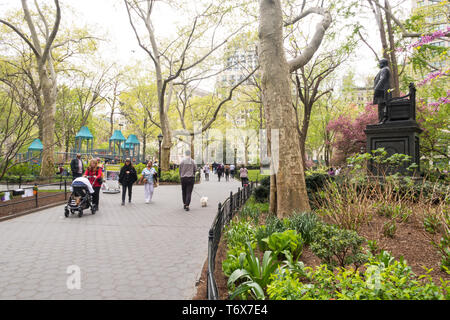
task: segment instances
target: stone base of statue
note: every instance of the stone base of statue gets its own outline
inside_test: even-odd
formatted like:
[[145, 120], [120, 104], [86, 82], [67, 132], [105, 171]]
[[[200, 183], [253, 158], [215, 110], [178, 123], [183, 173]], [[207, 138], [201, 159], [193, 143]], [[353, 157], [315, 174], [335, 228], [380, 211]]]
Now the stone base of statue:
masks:
[[[405, 154], [411, 157], [411, 162], [396, 168], [381, 167], [373, 162], [369, 163], [369, 169], [371, 173], [377, 176], [385, 174], [391, 174], [398, 172], [404, 175], [410, 175], [414, 173], [405, 169], [414, 163], [420, 167], [420, 141], [419, 136], [422, 131], [415, 120], [415, 89], [413, 84], [410, 84], [410, 93], [406, 96], [387, 100], [386, 105], [386, 112], [382, 123], [371, 125], [367, 125], [365, 132], [367, 139], [367, 151], [369, 152], [383, 147], [389, 156], [396, 153]], [[419, 167], [414, 172], [419, 172]]]

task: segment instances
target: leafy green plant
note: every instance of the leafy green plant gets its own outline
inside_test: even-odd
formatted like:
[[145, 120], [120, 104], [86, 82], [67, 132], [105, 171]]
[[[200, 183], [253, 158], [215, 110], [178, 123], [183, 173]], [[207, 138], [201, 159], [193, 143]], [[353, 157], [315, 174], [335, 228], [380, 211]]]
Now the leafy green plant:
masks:
[[450, 215], [448, 211], [444, 209], [442, 217], [440, 217], [440, 223], [442, 226], [443, 231], [442, 232], [442, 236], [438, 243], [432, 241], [432, 244], [438, 249], [441, 254], [441, 262], [440, 264], [441, 270], [445, 271], [450, 274], [450, 219]]
[[234, 247], [242, 247], [247, 241], [254, 242], [255, 240], [254, 233], [254, 229], [251, 224], [251, 223], [247, 221], [240, 220], [236, 222], [232, 220], [225, 230], [225, 238], [227, 242], [229, 248]]
[[276, 259], [271, 251], [264, 252], [262, 262], [260, 262], [259, 258], [255, 256], [251, 243], [247, 241], [248, 252], [240, 253], [239, 260], [241, 268], [234, 271], [229, 278], [227, 284], [230, 289], [230, 299], [232, 300], [238, 296], [245, 300], [249, 295], [253, 298], [262, 300], [265, 299], [265, 290], [270, 281], [270, 278], [278, 266]]
[[[245, 248], [239, 247], [232, 247], [227, 250], [227, 255], [226, 259], [222, 261], [222, 270], [227, 277], [230, 277], [233, 272], [238, 269], [241, 268], [241, 264], [239, 260], [239, 255], [240, 257], [241, 253], [246, 253]], [[245, 260], [244, 263], [243, 267], [246, 268], [248, 264]]]
[[296, 230], [302, 237], [305, 243], [306, 244], [310, 244], [313, 240], [313, 231], [319, 222], [321, 223], [317, 215], [313, 212], [304, 212], [302, 213], [296, 213], [287, 219], [286, 220], [285, 224], [288, 229]]
[[378, 245], [376, 240], [368, 240], [368, 243], [367, 241], [369, 252], [373, 255], [375, 255], [379, 253], [380, 251], [380, 249]]
[[387, 237], [393, 238], [395, 235], [397, 228], [396, 222], [394, 219], [388, 221], [383, 224], [383, 235]]
[[367, 255], [362, 251], [362, 246], [366, 240], [358, 235], [355, 231], [342, 229], [332, 225], [324, 224], [319, 224], [314, 231], [314, 242], [311, 243], [310, 248], [321, 260], [324, 263], [331, 267], [341, 266], [342, 267], [352, 264], [359, 266], [367, 260]]
[[438, 230], [441, 225], [441, 222], [436, 212], [431, 212], [424, 217], [423, 224], [425, 229], [428, 233], [435, 234]]
[[266, 224], [261, 226], [257, 227], [255, 231], [255, 238], [258, 245], [261, 251], [265, 251], [268, 249], [267, 244], [267, 243], [263, 241], [263, 239], [268, 237], [275, 232], [282, 232], [286, 230], [287, 229], [285, 224], [283, 224], [282, 220], [279, 219], [275, 216], [269, 216], [266, 220]]
[[396, 260], [388, 253], [383, 251], [378, 255], [371, 258], [364, 266], [363, 274], [352, 268], [338, 268], [332, 271], [325, 265], [321, 265], [315, 268], [305, 267], [298, 273], [289, 269], [277, 273], [272, 276], [273, 281], [267, 286], [267, 292], [270, 299], [279, 300], [327, 300], [331, 299], [348, 300], [431, 300], [438, 299], [442, 300], [450, 298], [450, 281], [441, 281], [441, 286], [436, 285], [428, 274], [417, 277], [403, 259]]
[[273, 233], [267, 238], [261, 240], [266, 243], [269, 249], [273, 251], [275, 256], [279, 257], [282, 253], [284, 256], [284, 251], [288, 251], [291, 255], [292, 254], [294, 259], [297, 260], [302, 253], [303, 247], [303, 240], [300, 234], [299, 234], [294, 230], [287, 230], [281, 233], [277, 231]]

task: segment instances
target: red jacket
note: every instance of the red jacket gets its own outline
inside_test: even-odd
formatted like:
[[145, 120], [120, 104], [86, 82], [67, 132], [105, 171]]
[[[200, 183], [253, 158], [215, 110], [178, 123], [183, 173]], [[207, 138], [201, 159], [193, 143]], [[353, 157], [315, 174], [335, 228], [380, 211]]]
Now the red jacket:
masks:
[[89, 167], [84, 174], [84, 175], [88, 176], [92, 176], [97, 178], [96, 181], [95, 178], [88, 178], [91, 183], [91, 185], [94, 181], [95, 179], [95, 182], [92, 186], [95, 187], [101, 187], [102, 183], [99, 182], [102, 176], [102, 170], [101, 168], [97, 168], [97, 171], [90, 171]]

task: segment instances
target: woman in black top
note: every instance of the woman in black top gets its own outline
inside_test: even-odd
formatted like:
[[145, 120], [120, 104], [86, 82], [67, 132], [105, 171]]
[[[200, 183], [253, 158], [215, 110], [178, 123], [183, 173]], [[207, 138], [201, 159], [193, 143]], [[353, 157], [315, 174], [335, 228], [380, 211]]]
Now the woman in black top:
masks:
[[137, 180], [137, 173], [129, 158], [127, 158], [125, 162], [125, 165], [121, 168], [119, 176], [119, 182], [122, 186], [122, 205], [125, 205], [125, 199], [127, 190], [128, 188], [128, 194], [129, 202], [131, 202], [132, 194], [132, 186]]

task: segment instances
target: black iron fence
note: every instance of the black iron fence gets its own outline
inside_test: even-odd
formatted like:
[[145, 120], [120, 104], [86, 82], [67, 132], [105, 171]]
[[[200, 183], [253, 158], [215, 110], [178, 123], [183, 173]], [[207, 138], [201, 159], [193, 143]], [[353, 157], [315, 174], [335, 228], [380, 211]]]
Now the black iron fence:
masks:
[[[59, 197], [62, 202], [62, 194], [64, 194], [64, 200], [67, 200], [72, 180], [71, 177], [40, 177], [28, 182], [28, 179], [20, 179], [17, 181], [9, 181], [1, 180], [0, 183], [2, 187], [0, 190], [0, 217], [8, 216], [12, 214], [39, 207], [48, 202], [48, 200], [46, 199]], [[26, 203], [29, 205], [22, 205]]]
[[224, 227], [230, 222], [234, 215], [246, 202], [251, 195], [256, 183], [252, 181], [250, 184], [238, 189], [238, 192], [234, 194], [231, 192], [229, 197], [222, 203], [218, 203], [218, 212], [209, 231], [208, 243], [207, 276], [207, 300], [218, 300], [218, 295], [219, 297], [216, 281], [214, 276], [215, 266], [215, 260], [218, 247]]

